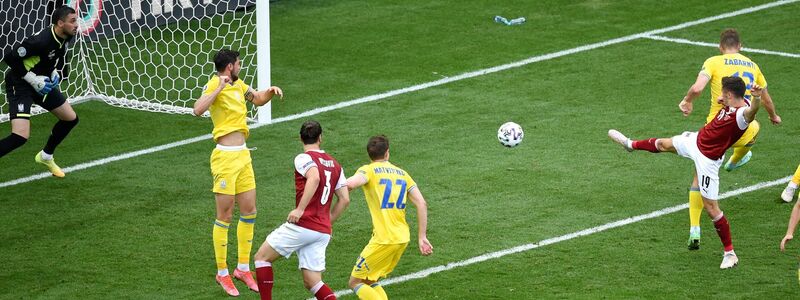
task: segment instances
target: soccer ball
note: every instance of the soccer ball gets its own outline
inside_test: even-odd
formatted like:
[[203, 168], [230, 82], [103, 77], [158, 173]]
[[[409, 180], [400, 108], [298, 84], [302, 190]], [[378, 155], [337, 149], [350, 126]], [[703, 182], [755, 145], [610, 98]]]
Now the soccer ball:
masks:
[[498, 130], [497, 138], [501, 144], [507, 147], [512, 147], [516, 146], [521, 143], [524, 136], [523, 130], [521, 126], [513, 122], [507, 122], [502, 125]]

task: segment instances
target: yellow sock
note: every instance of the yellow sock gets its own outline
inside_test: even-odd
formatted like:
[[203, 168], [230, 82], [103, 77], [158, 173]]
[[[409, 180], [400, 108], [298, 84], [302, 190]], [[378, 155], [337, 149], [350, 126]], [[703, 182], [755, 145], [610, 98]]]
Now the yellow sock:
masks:
[[227, 270], [226, 257], [227, 259], [228, 228], [231, 224], [220, 220], [215, 220], [212, 232], [212, 237], [214, 245], [215, 256], [215, 260], [217, 265], [217, 270]]
[[692, 187], [689, 193], [689, 201], [690, 223], [691, 227], [700, 227], [700, 220], [702, 213], [704, 207], [701, 194], [698, 188]]
[[369, 286], [378, 293], [377, 294], [381, 297], [382, 300], [388, 300], [388, 296], [385, 291], [379, 283], [373, 283], [373, 284]]
[[739, 147], [734, 147], [733, 153], [731, 157], [730, 161], [735, 164], [739, 162], [751, 149], [753, 145], [752, 143], [747, 145]]
[[238, 221], [237, 228], [238, 254], [238, 263], [241, 265], [249, 265], [250, 260], [250, 256], [252, 245], [252, 241], [254, 234], [254, 225], [256, 218], [256, 213], [252, 213], [254, 214], [240, 216], [239, 223]]
[[360, 284], [354, 289], [359, 299], [364, 300], [380, 300], [382, 299], [380, 295], [373, 288], [368, 285], [364, 284]]
[[794, 183], [798, 185], [800, 185], [800, 165], [798, 165], [798, 167], [791, 180]]

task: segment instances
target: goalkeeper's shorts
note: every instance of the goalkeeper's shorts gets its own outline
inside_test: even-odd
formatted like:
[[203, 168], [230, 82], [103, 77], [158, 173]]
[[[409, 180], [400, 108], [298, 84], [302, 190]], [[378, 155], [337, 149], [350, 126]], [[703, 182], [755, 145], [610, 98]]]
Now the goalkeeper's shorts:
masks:
[[41, 95], [34, 90], [33, 87], [22, 79], [8, 73], [5, 77], [7, 101], [10, 119], [29, 119], [31, 116], [31, 108], [34, 103], [49, 111], [59, 107], [64, 104], [66, 100], [59, 88], [55, 88], [45, 95]]
[[218, 145], [212, 152], [210, 159], [210, 163], [213, 180], [213, 192], [228, 195], [236, 195], [256, 188], [255, 179], [251, 161], [250, 152], [245, 145], [237, 146], [226, 146]]

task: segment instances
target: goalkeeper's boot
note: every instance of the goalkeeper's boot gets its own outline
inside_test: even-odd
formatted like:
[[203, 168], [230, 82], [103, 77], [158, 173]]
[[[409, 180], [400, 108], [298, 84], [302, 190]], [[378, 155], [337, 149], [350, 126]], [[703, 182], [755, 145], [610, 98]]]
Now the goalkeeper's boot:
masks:
[[738, 258], [734, 252], [733, 249], [732, 251], [724, 252], [723, 256], [723, 260], [720, 266], [720, 269], [727, 269], [735, 267], [738, 263]]
[[239, 292], [235, 286], [232, 280], [230, 275], [221, 276], [217, 275], [216, 278], [217, 283], [219, 283], [228, 295], [236, 297], [237, 296], [239, 296]]
[[700, 234], [690, 234], [690, 236], [688, 240], [688, 250], [699, 250], [700, 248]]
[[748, 150], [748, 153], [737, 163], [733, 163], [730, 158], [725, 164], [724, 167], [726, 171], [732, 171], [748, 163], [750, 160], [752, 156], [752, 152]]
[[791, 202], [794, 195], [797, 189], [797, 187], [790, 184], [785, 188], [781, 195], [781, 199], [785, 202]]
[[40, 164], [42, 164], [46, 166], [52, 174], [53, 176], [61, 178], [65, 177], [65, 174], [61, 169], [54, 161], [54, 159], [47, 160], [43, 159], [41, 155], [41, 150], [35, 157], [35, 161]]
[[258, 286], [252, 275], [252, 272], [248, 271], [241, 271], [237, 268], [233, 271], [233, 276], [237, 279], [245, 283], [249, 289], [250, 289], [256, 292], [259, 292]]
[[624, 149], [629, 152], [632, 152], [633, 150], [630, 145], [630, 139], [629, 139], [624, 135], [620, 132], [614, 129], [610, 129], [608, 132], [608, 136], [615, 142], [623, 146]]

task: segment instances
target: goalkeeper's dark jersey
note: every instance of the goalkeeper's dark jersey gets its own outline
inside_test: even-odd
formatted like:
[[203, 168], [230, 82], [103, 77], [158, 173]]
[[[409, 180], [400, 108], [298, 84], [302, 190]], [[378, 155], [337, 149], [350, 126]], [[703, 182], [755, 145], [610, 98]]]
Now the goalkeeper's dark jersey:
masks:
[[11, 68], [5, 75], [21, 78], [29, 71], [42, 76], [50, 76], [54, 69], [62, 70], [65, 63], [65, 57], [68, 41], [60, 38], [55, 34], [53, 25], [32, 36], [27, 38], [21, 43], [12, 47], [10, 51], [5, 54], [4, 61]]

